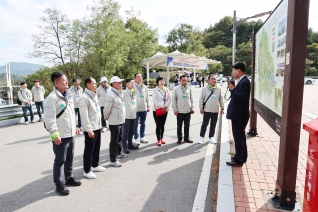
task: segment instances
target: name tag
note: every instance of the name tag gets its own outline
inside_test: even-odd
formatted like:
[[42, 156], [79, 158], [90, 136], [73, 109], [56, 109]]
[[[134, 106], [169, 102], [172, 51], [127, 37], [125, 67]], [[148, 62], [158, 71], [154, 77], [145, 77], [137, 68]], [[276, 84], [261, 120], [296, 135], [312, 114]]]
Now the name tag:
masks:
[[144, 95], [140, 94], [140, 98], [144, 98]]
[[185, 95], [183, 95], [183, 99], [186, 99], [188, 97]]
[[132, 101], [131, 104], [134, 105], [136, 104], [135, 101]]
[[63, 105], [62, 103], [60, 106], [61, 109], [64, 109], [65, 107], [64, 103]]
[[212, 95], [211, 98], [214, 99], [216, 98], [216, 95]]
[[80, 98], [80, 95], [76, 95], [76, 98]]
[[107, 97], [107, 94], [103, 95], [106, 97]]
[[100, 112], [100, 108], [98, 106], [96, 109], [96, 112]]
[[36, 95], [40, 95], [40, 93], [38, 92], [36, 92]]
[[122, 102], [122, 106], [124, 107], [125, 106], [125, 102]]

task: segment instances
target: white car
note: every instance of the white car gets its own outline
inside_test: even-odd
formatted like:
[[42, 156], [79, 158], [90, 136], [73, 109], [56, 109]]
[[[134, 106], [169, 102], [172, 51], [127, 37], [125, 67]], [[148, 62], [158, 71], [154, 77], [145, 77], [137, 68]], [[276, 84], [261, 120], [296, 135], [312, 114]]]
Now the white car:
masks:
[[6, 101], [1, 98], [0, 99], [0, 106], [5, 105], [6, 105]]
[[304, 83], [310, 85], [311, 84], [315, 84], [315, 80], [311, 78], [305, 78], [304, 81]]

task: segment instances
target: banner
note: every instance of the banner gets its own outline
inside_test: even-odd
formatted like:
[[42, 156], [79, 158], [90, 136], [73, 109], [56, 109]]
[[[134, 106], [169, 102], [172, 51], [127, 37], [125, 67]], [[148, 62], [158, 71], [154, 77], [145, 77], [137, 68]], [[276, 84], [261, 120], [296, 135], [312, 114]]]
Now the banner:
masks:
[[208, 64], [204, 63], [197, 63], [180, 59], [175, 58], [167, 57], [167, 66], [172, 67], [176, 67], [181, 68], [183, 67], [188, 68], [192, 68], [204, 70], [208, 70]]

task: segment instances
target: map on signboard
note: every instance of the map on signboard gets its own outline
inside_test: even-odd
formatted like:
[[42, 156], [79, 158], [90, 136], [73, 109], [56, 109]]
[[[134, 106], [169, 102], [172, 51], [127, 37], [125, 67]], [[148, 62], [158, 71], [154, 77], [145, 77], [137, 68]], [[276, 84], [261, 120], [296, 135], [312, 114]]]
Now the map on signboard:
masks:
[[287, 23], [288, 0], [281, 1], [281, 3], [271, 15], [261, 28], [256, 35], [256, 43], [255, 66], [255, 85], [254, 98], [256, 99], [272, 111], [281, 116], [282, 111], [283, 89], [285, 66], [286, 31]]

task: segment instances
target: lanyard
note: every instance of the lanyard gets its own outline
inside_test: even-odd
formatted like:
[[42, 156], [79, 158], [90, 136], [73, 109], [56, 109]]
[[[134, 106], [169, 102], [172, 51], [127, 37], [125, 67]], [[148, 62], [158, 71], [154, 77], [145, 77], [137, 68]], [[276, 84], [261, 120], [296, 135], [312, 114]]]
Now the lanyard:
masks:
[[94, 103], [97, 108], [97, 103], [96, 102], [90, 95], [90, 94], [85, 91], [85, 92], [91, 99]]
[[78, 89], [76, 90], [74, 86], [73, 89], [76, 93], [76, 94], [80, 94], [78, 93]]
[[142, 90], [139, 88], [138, 84], [135, 84], [141, 95], [142, 94], [143, 94]]
[[39, 91], [40, 87], [35, 87], [37, 92]]
[[[163, 97], [163, 99], [165, 99], [164, 94], [158, 89], [160, 88], [157, 88], [159, 92]], [[164, 91], [164, 93], [165, 93], [165, 92]]]
[[115, 92], [112, 88], [112, 90], [121, 101], [123, 101], [121, 97], [116, 93], [118, 92]]
[[131, 97], [132, 101], [135, 99], [133, 94], [131, 95], [129, 93], [130, 98]]
[[107, 87], [106, 87], [104, 88], [103, 88], [107, 95]]
[[185, 93], [187, 88], [183, 89], [181, 85], [180, 87], [182, 91], [184, 95], [184, 93]]

